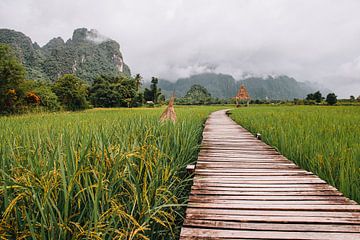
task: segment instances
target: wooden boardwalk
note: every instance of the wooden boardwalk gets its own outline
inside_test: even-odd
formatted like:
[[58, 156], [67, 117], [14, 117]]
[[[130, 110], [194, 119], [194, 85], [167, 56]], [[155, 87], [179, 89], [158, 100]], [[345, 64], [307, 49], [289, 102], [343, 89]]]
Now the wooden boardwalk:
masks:
[[258, 140], [246, 130], [230, 119], [224, 110], [212, 113], [206, 123], [203, 135], [204, 136], [194, 175], [194, 180], [184, 223], [181, 233], [180, 240], [199, 239], [328, 239], [351, 240], [360, 239], [360, 206], [353, 201], [343, 197], [341, 193], [310, 172], [301, 169], [269, 146]]

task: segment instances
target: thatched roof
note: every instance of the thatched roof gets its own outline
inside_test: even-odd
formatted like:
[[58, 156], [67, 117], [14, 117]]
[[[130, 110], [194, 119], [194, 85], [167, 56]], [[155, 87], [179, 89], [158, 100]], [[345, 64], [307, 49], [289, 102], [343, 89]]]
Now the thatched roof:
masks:
[[243, 84], [240, 87], [238, 92], [235, 98], [241, 100], [250, 100], [250, 96], [247, 90]]

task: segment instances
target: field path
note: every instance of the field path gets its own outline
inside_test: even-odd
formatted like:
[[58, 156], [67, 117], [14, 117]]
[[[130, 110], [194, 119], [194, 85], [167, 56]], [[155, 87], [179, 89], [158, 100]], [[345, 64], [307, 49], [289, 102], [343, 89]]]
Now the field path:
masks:
[[199, 239], [326, 239], [353, 240], [360, 239], [360, 205], [342, 196], [340, 192], [313, 174], [300, 168], [269, 146], [257, 139], [246, 130], [237, 124], [226, 115], [226, 109], [211, 114], [207, 120], [203, 135], [203, 139], [194, 174], [194, 180], [184, 223], [181, 233], [180, 240]]

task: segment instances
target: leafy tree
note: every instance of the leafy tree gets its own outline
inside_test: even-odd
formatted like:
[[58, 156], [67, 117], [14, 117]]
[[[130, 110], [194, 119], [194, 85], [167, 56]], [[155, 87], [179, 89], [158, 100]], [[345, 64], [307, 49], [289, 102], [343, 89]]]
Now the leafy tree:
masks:
[[144, 100], [147, 101], [154, 101], [154, 97], [153, 93], [150, 89], [146, 88], [145, 87], [144, 94]]
[[[26, 94], [26, 96], [32, 95], [31, 92], [39, 97], [39, 102], [37, 105], [49, 111], [56, 111], [60, 109], [60, 104], [57, 95], [52, 91], [52, 87], [49, 83], [41, 81], [26, 80], [21, 86], [21, 87]], [[29, 99], [26, 100], [29, 102]], [[34, 97], [33, 95], [33, 99], [34, 101]]]
[[120, 102], [121, 102], [121, 106], [124, 106], [131, 107], [131, 103], [136, 95], [137, 91], [136, 90], [136, 85], [134, 79], [124, 76], [122, 77], [121, 77], [119, 82], [116, 85], [115, 89], [119, 92], [121, 97]]
[[191, 87], [188, 91], [184, 97], [184, 99], [190, 103], [191, 104], [205, 104], [210, 103], [212, 102], [211, 95], [207, 90], [206, 88], [200, 85], [196, 84], [195, 84], [191, 86]]
[[212, 97], [211, 96], [211, 95], [206, 88], [200, 85], [195, 84], [191, 86], [191, 87], [188, 91], [185, 96], [185, 98], [189, 98], [198, 100], [202, 99], [204, 100]]
[[144, 99], [147, 101], [154, 101], [152, 102], [157, 103], [158, 101], [158, 99], [161, 94], [161, 89], [157, 87], [158, 82], [158, 78], [154, 77], [152, 77], [150, 88], [150, 89], [145, 88], [144, 95]]
[[84, 109], [88, 107], [88, 103], [86, 99], [88, 93], [87, 86], [84, 81], [77, 77], [71, 74], [65, 74], [60, 78], [56, 81], [53, 87], [53, 90], [58, 97], [64, 108], [71, 111], [80, 110]]
[[136, 91], [138, 92], [139, 91], [142, 84], [142, 82], [141, 84], [142, 78], [140, 74], [136, 74], [135, 78], [134, 79], [136, 87]]
[[90, 89], [90, 99], [92, 104], [96, 107], [115, 107], [119, 105], [120, 94], [115, 91], [111, 86], [111, 83], [103, 76], [101, 76], [94, 81]]
[[18, 111], [21, 106], [21, 101], [23, 97], [23, 93], [20, 88], [20, 84], [24, 82], [25, 76], [25, 70], [23, 66], [15, 56], [10, 46], [4, 44], [0, 44], [0, 112], [5, 113], [12, 113]]
[[354, 102], [355, 100], [355, 98], [352, 94], [350, 97], [350, 102]]
[[314, 93], [314, 99], [317, 103], [321, 103], [323, 99], [322, 94], [321, 95], [320, 91], [318, 91]]
[[326, 102], [330, 105], [332, 105], [336, 104], [337, 100], [337, 95], [336, 97], [335, 93], [329, 93], [326, 98]]
[[311, 100], [315, 100], [314, 95], [315, 94], [311, 93], [307, 95], [306, 100], [310, 101]]
[[163, 104], [164, 103], [166, 98], [165, 99], [165, 95], [161, 94], [158, 98], [158, 102], [161, 104]]
[[318, 103], [321, 103], [324, 98], [323, 99], [322, 95], [320, 91], [316, 91], [318, 92], [308, 94], [306, 98], [306, 100], [310, 101], [314, 101]]
[[139, 91], [135, 96], [132, 103], [132, 106], [137, 107], [142, 105], [143, 103], [144, 98], [144, 94], [143, 93]]
[[135, 79], [125, 75], [121, 75], [116, 77], [102, 76], [96, 79], [90, 89], [90, 99], [93, 105], [97, 107], [118, 107], [125, 106], [129, 107], [138, 105], [137, 101], [142, 102], [142, 95], [136, 91], [137, 86]]

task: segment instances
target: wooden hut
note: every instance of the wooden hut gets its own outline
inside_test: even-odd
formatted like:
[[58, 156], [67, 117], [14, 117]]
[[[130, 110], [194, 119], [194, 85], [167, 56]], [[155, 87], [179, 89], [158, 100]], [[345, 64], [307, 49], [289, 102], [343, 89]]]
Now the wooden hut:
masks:
[[239, 89], [237, 94], [235, 98], [236, 102], [236, 106], [239, 107], [241, 102], [246, 102], [247, 106], [249, 105], [250, 99], [251, 99], [249, 94], [247, 90], [243, 84], [242, 84]]

